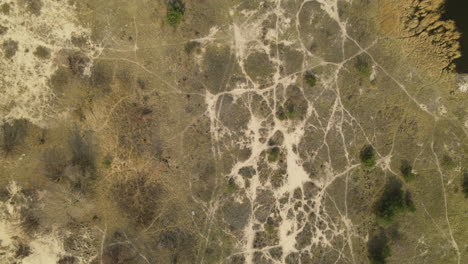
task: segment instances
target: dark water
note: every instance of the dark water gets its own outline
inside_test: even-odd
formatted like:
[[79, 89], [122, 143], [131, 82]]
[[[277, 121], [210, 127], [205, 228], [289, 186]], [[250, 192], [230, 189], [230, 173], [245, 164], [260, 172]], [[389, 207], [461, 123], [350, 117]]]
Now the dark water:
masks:
[[443, 18], [448, 19], [454, 20], [458, 29], [462, 34], [460, 41], [461, 47], [462, 56], [454, 61], [456, 66], [456, 71], [460, 73], [468, 73], [468, 0], [446, 0], [445, 8], [445, 12]]

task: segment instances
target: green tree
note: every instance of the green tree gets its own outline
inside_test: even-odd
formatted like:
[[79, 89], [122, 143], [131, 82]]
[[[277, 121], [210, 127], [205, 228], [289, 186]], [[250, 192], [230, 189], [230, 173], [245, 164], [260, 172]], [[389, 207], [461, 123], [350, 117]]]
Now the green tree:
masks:
[[167, 20], [170, 26], [175, 26], [180, 23], [182, 19], [185, 12], [185, 8], [183, 3], [180, 1], [175, 0], [168, 3], [167, 12]]

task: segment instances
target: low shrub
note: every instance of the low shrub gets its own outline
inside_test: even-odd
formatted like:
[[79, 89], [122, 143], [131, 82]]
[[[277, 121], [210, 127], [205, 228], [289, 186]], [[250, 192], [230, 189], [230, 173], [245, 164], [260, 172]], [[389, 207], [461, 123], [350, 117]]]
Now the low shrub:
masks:
[[366, 167], [371, 168], [376, 165], [375, 156], [375, 152], [374, 148], [370, 145], [367, 145], [363, 147], [360, 152], [360, 157], [361, 163]]

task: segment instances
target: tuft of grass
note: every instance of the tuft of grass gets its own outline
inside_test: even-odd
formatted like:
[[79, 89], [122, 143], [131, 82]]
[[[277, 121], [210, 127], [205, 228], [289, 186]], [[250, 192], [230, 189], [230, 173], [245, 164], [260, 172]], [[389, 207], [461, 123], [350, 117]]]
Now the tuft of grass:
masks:
[[167, 21], [169, 25], [174, 26], [175, 26], [180, 23], [182, 19], [185, 12], [185, 8], [182, 2], [178, 1], [173, 1], [168, 3], [167, 12]]
[[374, 207], [374, 211], [377, 217], [378, 221], [384, 224], [388, 224], [392, 223], [396, 215], [408, 211], [412, 212], [416, 210], [416, 209], [412, 200], [411, 194], [408, 190], [406, 193], [402, 190], [402, 186], [401, 182], [395, 179], [390, 179], [390, 181], [385, 185], [384, 190], [380, 199], [375, 203]]
[[375, 152], [374, 148], [370, 145], [367, 145], [363, 147], [360, 152], [360, 158], [361, 162], [365, 167], [370, 168], [374, 167], [376, 163], [375, 158]]
[[402, 174], [406, 182], [409, 182], [415, 179], [416, 175], [413, 171], [412, 166], [409, 161], [405, 160], [402, 160], [401, 163], [400, 167], [400, 171]]
[[279, 157], [280, 151], [279, 147], [273, 147], [268, 150], [268, 161], [271, 162], [275, 162], [277, 161]]
[[314, 87], [316, 84], [317, 80], [314, 74], [313, 74], [309, 72], [307, 72], [304, 77], [306, 82], [310, 87]]

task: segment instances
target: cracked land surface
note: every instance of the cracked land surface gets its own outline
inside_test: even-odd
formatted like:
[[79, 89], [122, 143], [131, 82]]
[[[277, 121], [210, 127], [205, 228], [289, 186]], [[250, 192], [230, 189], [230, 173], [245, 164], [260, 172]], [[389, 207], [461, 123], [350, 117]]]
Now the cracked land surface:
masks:
[[387, 263], [468, 264], [468, 74], [455, 71], [454, 60], [460, 57], [460, 33], [454, 21], [442, 18], [444, 0], [66, 0], [0, 0], [0, 264], [215, 264], [296, 264]]

